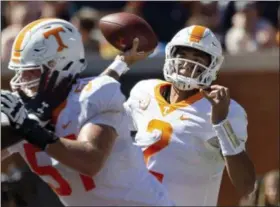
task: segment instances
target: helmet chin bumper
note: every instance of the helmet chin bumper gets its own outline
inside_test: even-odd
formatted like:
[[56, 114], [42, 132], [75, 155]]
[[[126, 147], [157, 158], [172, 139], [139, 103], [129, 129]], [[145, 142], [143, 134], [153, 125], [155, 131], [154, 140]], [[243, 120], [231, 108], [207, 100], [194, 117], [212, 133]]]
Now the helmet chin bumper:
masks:
[[175, 73], [174, 73], [170, 76], [167, 74], [164, 75], [166, 80], [170, 82], [178, 89], [183, 91], [187, 91], [200, 88], [200, 87], [197, 81], [191, 78], [182, 76]]
[[[26, 90], [30, 90], [38, 86], [40, 81], [40, 75], [38, 78], [34, 78], [30, 80], [23, 80], [23, 79], [22, 75], [24, 71], [16, 71], [16, 73], [12, 79], [10, 81], [10, 85], [12, 89], [12, 90], [16, 90], [20, 89], [24, 91]], [[39, 68], [35, 69], [33, 70], [39, 70], [37, 69]]]
[[[40, 66], [28, 68], [19, 67], [17, 68], [8, 68], [15, 71], [16, 73], [14, 77], [10, 80], [10, 85], [12, 89], [12, 90], [16, 90], [21, 89], [26, 95], [31, 96], [37, 93], [37, 86], [38, 86], [40, 82], [41, 76], [37, 77], [30, 78], [29, 80], [24, 80], [23, 76], [22, 76], [24, 71], [36, 70], [40, 70], [42, 75], [43, 71], [43, 65], [40, 65]], [[54, 71], [58, 71], [59, 73], [57, 78], [56, 83], [59, 83], [63, 78], [67, 77], [71, 74], [74, 77], [79, 74], [85, 69], [87, 65], [86, 61], [76, 60], [77, 61], [73, 61], [69, 64], [63, 65], [59, 67], [60, 69], [53, 67], [55, 68], [48, 68], [49, 70], [49, 77]]]

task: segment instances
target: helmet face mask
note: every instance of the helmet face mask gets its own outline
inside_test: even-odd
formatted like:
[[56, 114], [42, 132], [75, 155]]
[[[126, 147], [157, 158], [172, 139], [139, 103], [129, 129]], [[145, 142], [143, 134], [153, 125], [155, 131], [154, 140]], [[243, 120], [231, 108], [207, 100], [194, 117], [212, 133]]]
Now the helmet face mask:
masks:
[[[200, 26], [192, 26], [183, 29], [177, 33], [171, 41], [166, 47], [166, 58], [164, 66], [164, 76], [167, 81], [171, 82], [174, 86], [180, 90], [190, 90], [209, 87], [211, 85], [212, 81], [216, 79], [217, 72], [218, 72], [223, 61], [222, 51], [221, 46], [219, 42], [214, 35], [210, 30], [204, 27]], [[188, 56], [186, 52], [185, 56], [176, 55], [176, 51], [178, 51], [178, 48], [184, 48], [188, 51], [196, 51], [192, 55]], [[197, 30], [198, 27], [202, 36], [198, 37]]]
[[[165, 66], [163, 67], [169, 68], [164, 70], [164, 75], [167, 81], [172, 82], [176, 87], [177, 88], [181, 90], [192, 90], [197, 88], [201, 88], [208, 87], [211, 83], [213, 74], [207, 70], [207, 67], [195, 61], [184, 59], [174, 58], [172, 58], [165, 61]], [[181, 74], [180, 69], [182, 64], [178, 63], [178, 61], [183, 62], [185, 62], [184, 63], [183, 67], [187, 67], [188, 68], [183, 70], [188, 70], [186, 73], [190, 75]], [[186, 66], [191, 65], [188, 67]]]
[[40, 81], [40, 76], [43, 71], [43, 64], [49, 68], [49, 76], [55, 70], [59, 72], [57, 82], [71, 74], [74, 76], [79, 73], [80, 73], [85, 69], [86, 65], [84, 53], [84, 48], [81, 36], [77, 29], [69, 22], [59, 19], [39, 19], [29, 24], [21, 30], [15, 40], [13, 45], [11, 58], [9, 64], [9, 69], [16, 72], [15, 76], [10, 80], [11, 87], [15, 90], [19, 88], [29, 95], [35, 92]]
[[10, 82], [13, 90], [16, 90], [21, 89], [25, 94], [29, 96], [33, 96], [36, 93], [38, 85], [40, 81], [40, 77], [42, 73], [41, 69], [36, 68], [34, 69], [33, 69], [21, 71], [17, 70], [15, 75], [11, 80]]

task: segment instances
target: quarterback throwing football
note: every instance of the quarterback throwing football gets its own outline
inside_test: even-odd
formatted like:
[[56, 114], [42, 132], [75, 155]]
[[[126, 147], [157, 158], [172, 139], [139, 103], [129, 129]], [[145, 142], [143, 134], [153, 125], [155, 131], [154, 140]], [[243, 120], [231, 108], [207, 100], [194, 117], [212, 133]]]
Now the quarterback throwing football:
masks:
[[[245, 150], [245, 143], [247, 139], [247, 118], [245, 110], [235, 101], [230, 98], [229, 89], [223, 86], [210, 84], [215, 80], [223, 60], [221, 45], [211, 30], [202, 26], [195, 25], [180, 30], [166, 46], [166, 57], [163, 72], [166, 81], [155, 79], [144, 80], [137, 83], [132, 89], [129, 97], [125, 104], [125, 108], [132, 118], [134, 124], [131, 125], [131, 130], [137, 131], [134, 143], [142, 148], [146, 164], [151, 173], [166, 186], [171, 197], [177, 205], [207, 206], [216, 205], [223, 172], [225, 166], [232, 183], [242, 195], [250, 193], [254, 189], [255, 176], [254, 167]], [[138, 58], [133, 58], [133, 55], [128, 58], [120, 56], [115, 59], [118, 63], [117, 70], [111, 69], [106, 70], [104, 74], [114, 74], [119, 76], [127, 70], [127, 63], [135, 62]], [[135, 39], [133, 52], [137, 55], [137, 46], [139, 42]]]

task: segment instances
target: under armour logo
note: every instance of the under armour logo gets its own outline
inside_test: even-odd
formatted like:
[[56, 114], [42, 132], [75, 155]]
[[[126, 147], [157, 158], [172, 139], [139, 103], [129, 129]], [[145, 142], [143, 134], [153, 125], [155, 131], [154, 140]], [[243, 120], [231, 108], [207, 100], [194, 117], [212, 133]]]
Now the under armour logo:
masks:
[[49, 106], [50, 105], [44, 102], [42, 102], [42, 107], [37, 109], [37, 112], [42, 113], [40, 114], [44, 113], [44, 108], [48, 108]]

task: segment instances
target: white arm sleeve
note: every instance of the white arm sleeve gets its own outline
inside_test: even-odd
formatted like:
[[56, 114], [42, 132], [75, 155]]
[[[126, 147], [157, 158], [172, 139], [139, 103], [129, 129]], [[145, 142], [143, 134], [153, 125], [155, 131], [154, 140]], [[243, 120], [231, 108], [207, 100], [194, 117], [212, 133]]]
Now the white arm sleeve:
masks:
[[245, 110], [240, 106], [236, 107], [234, 106], [229, 112], [228, 119], [235, 134], [241, 145], [243, 145], [244, 150], [245, 149], [245, 145], [248, 137], [247, 131], [247, 127], [248, 123], [247, 116]]
[[[230, 123], [233, 131], [241, 145], [243, 146], [243, 149], [245, 149], [245, 145], [248, 137], [247, 130], [248, 121], [247, 119], [247, 115], [245, 111], [239, 104], [234, 101], [231, 101], [231, 103], [228, 114], [227, 119]], [[220, 146], [220, 144], [217, 137], [214, 134], [216, 134], [214, 130], [210, 133], [214, 135], [212, 138], [208, 139], [209, 144], [213, 146], [214, 147], [219, 148]]]

